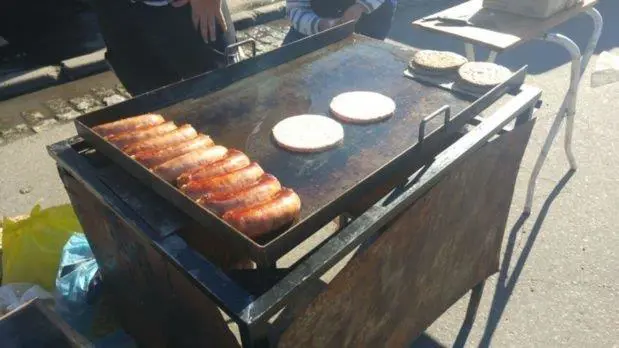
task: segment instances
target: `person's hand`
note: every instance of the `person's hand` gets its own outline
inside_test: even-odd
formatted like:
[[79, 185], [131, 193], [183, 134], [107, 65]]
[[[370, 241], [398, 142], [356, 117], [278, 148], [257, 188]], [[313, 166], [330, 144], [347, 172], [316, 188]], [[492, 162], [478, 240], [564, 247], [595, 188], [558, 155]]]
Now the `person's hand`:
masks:
[[227, 24], [224, 17], [221, 6], [221, 0], [172, 0], [172, 6], [177, 7], [185, 6], [189, 3], [192, 10], [192, 19], [195, 29], [199, 30], [205, 42], [214, 42], [217, 38], [216, 24], [219, 23], [224, 31], [227, 31]]
[[362, 5], [358, 3], [356, 3], [348, 8], [344, 13], [340, 21], [341, 24], [346, 23], [352, 21], [358, 21], [363, 14], [366, 13], [366, 8]]
[[329, 18], [321, 18], [318, 23], [318, 31], [321, 32], [332, 28], [340, 23], [340, 19], [336, 18], [335, 19]]

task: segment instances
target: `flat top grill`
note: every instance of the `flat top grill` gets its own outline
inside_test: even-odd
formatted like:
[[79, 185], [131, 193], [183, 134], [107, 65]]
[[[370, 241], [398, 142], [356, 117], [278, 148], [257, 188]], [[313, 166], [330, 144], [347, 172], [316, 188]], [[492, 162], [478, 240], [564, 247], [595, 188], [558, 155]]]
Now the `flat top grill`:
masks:
[[[359, 182], [409, 148], [417, 142], [419, 122], [426, 116], [446, 103], [456, 107], [462, 107], [468, 104], [454, 95], [436, 88], [429, 88], [403, 77], [402, 72], [411, 54], [396, 50], [386, 44], [361, 37], [352, 37], [337, 44], [237, 83], [230, 87], [210, 95], [194, 99], [160, 110], [161, 113], [181, 123], [188, 122], [198, 130], [212, 136], [217, 143], [242, 150], [266, 170], [279, 178], [283, 185], [293, 188], [301, 197], [303, 205], [301, 219], [305, 218], [342, 196]], [[329, 115], [329, 103], [337, 94], [355, 90], [378, 91], [396, 100], [397, 110], [393, 117], [381, 123], [361, 126], [343, 123], [345, 134], [343, 145], [328, 151], [312, 154], [300, 154], [287, 151], [277, 146], [272, 139], [271, 130], [281, 119], [300, 114], [318, 114]]]
[[[385, 194], [384, 190], [373, 190], [377, 186], [393, 188], [395, 178], [405, 178], [417, 169], [411, 161], [420, 155], [418, 143], [420, 121], [447, 103], [457, 112], [471, 105], [464, 97], [404, 77], [402, 73], [413, 53], [410, 49], [351, 34], [352, 27], [346, 26], [293, 44], [258, 57], [151, 93], [81, 117], [76, 122], [78, 133], [96, 149], [103, 153], [206, 227], [206, 231], [228, 239], [256, 261], [272, 262], [360, 200], [372, 197], [367, 201], [377, 200]], [[284, 185], [293, 189], [300, 195], [303, 205], [300, 220], [294, 226], [270, 239], [254, 242], [200, 207], [169, 184], [164, 182], [94, 133], [90, 127], [143, 112], [160, 112], [167, 118], [180, 123], [190, 123], [199, 131], [212, 136], [217, 143], [242, 150], [267, 171], [275, 175]], [[344, 125], [345, 135], [344, 144], [336, 149], [316, 154], [295, 154], [279, 148], [272, 139], [271, 132], [273, 126], [282, 119], [298, 114], [329, 114], [329, 103], [337, 94], [354, 90], [368, 90], [382, 93], [396, 100], [397, 108], [394, 116], [381, 123], [368, 125]], [[427, 124], [425, 133], [430, 134], [443, 124], [439, 119]], [[446, 127], [440, 136], [446, 138], [456, 133], [459, 127]], [[437, 155], [438, 147], [429, 155]], [[424, 150], [432, 151], [427, 145]]]

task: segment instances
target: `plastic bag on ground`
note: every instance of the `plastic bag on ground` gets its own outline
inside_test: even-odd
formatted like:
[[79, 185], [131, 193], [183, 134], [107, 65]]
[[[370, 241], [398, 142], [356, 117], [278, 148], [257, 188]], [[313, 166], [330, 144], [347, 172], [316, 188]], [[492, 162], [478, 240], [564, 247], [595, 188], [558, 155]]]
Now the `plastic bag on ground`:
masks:
[[56, 312], [70, 325], [78, 332], [91, 341], [98, 348], [110, 347], [126, 348], [135, 346], [133, 341], [120, 327], [114, 314], [109, 300], [101, 291], [102, 282], [96, 261], [87, 240], [83, 234], [75, 234], [68, 240], [63, 250], [57, 275], [55, 296], [56, 300]]
[[595, 68], [592, 74], [591, 79], [591, 86], [595, 88], [610, 84], [615, 83], [619, 81], [619, 56], [606, 51], [600, 54], [597, 59]]
[[29, 217], [21, 221], [15, 222], [5, 218], [3, 222], [4, 228], [2, 238], [3, 251], [2, 262], [3, 275], [2, 284], [25, 283], [38, 284], [46, 290], [53, 291], [62, 248], [71, 235], [82, 230], [73, 209], [70, 205], [57, 206], [42, 210], [39, 204], [32, 209]]

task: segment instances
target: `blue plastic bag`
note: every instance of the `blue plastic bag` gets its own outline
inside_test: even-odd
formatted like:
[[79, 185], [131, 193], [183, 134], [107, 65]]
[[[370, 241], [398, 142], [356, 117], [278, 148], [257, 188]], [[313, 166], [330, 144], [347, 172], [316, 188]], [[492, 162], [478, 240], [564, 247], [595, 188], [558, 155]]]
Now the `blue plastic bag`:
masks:
[[90, 288], [95, 286], [90, 282], [97, 282], [98, 266], [87, 241], [83, 234], [79, 234], [71, 237], [67, 242], [63, 250], [56, 282], [56, 292], [61, 295], [64, 302], [69, 306], [75, 305], [77, 309], [83, 310], [83, 303], [88, 303], [87, 299]]
[[121, 330], [110, 308], [107, 299], [101, 291], [102, 282], [96, 261], [84, 234], [76, 234], [69, 239], [63, 249], [56, 281], [56, 311], [72, 327], [87, 338], [97, 347], [135, 347], [133, 340]]

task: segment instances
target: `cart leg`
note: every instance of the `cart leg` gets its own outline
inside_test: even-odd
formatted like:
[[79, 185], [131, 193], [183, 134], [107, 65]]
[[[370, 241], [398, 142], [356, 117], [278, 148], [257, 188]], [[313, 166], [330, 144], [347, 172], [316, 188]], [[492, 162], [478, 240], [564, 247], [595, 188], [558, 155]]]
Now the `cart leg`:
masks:
[[564, 117], [568, 119], [568, 127], [566, 127], [566, 154], [573, 170], [577, 166], [572, 152], [571, 143], [577, 93], [581, 75], [581, 53], [579, 48], [572, 40], [565, 36], [560, 34], [547, 34], [544, 38], [546, 41], [558, 43], [568, 50], [572, 59], [571, 68], [571, 80], [569, 89], [551, 128], [536, 162], [531, 175], [527, 192], [527, 196], [524, 211], [525, 214], [529, 214], [531, 210], [537, 179], [554, 140], [558, 132]]
[[543, 146], [540, 154], [538, 157], [532, 172], [528, 185], [526, 201], [524, 211], [525, 214], [529, 214], [531, 211], [533, 199], [535, 191], [536, 182], [539, 174], [547, 156], [550, 148], [558, 132], [560, 127], [563, 120], [564, 111], [563, 108], [556, 117]]
[[601, 35], [603, 24], [603, 19], [600, 13], [595, 8], [591, 8], [587, 12], [594, 22], [594, 28], [593, 33], [588, 43], [584, 54], [580, 62], [580, 67], [579, 76], [572, 96], [570, 102], [567, 107], [565, 144], [565, 150], [572, 170], [577, 170], [577, 164], [572, 149], [572, 142], [576, 110], [577, 98], [579, 83], [590, 60], [593, 54]]
[[[595, 8], [591, 8], [586, 12], [592, 19], [594, 23], [594, 29], [586, 48], [584, 55], [581, 56], [579, 47], [571, 40], [563, 35], [555, 34], [549, 34], [544, 37], [544, 40], [557, 43], [561, 45], [569, 51], [572, 58], [572, 68], [570, 88], [557, 117], [566, 117], [565, 151], [572, 170], [577, 168], [576, 160], [572, 150], [572, 145], [574, 122], [576, 111], [577, 93], [580, 80], [592, 56], [600, 38], [603, 26], [603, 19], [600, 13]], [[555, 119], [554, 123], [534, 168], [530, 179], [525, 206], [524, 213], [528, 215], [531, 211], [536, 182], [540, 171], [548, 152], [554, 138], [562, 121], [561, 119]]]
[[473, 45], [469, 43], [465, 43], [465, 51], [467, 59], [472, 62], [475, 61], [475, 49]]
[[586, 13], [592, 18], [594, 25], [593, 33], [592, 34], [585, 50], [585, 53], [583, 57], [581, 68], [581, 76], [584, 71], [588, 65], [589, 61], [593, 54], [596, 48], [602, 32], [603, 24], [603, 18], [598, 10], [594, 8], [590, 8]]

